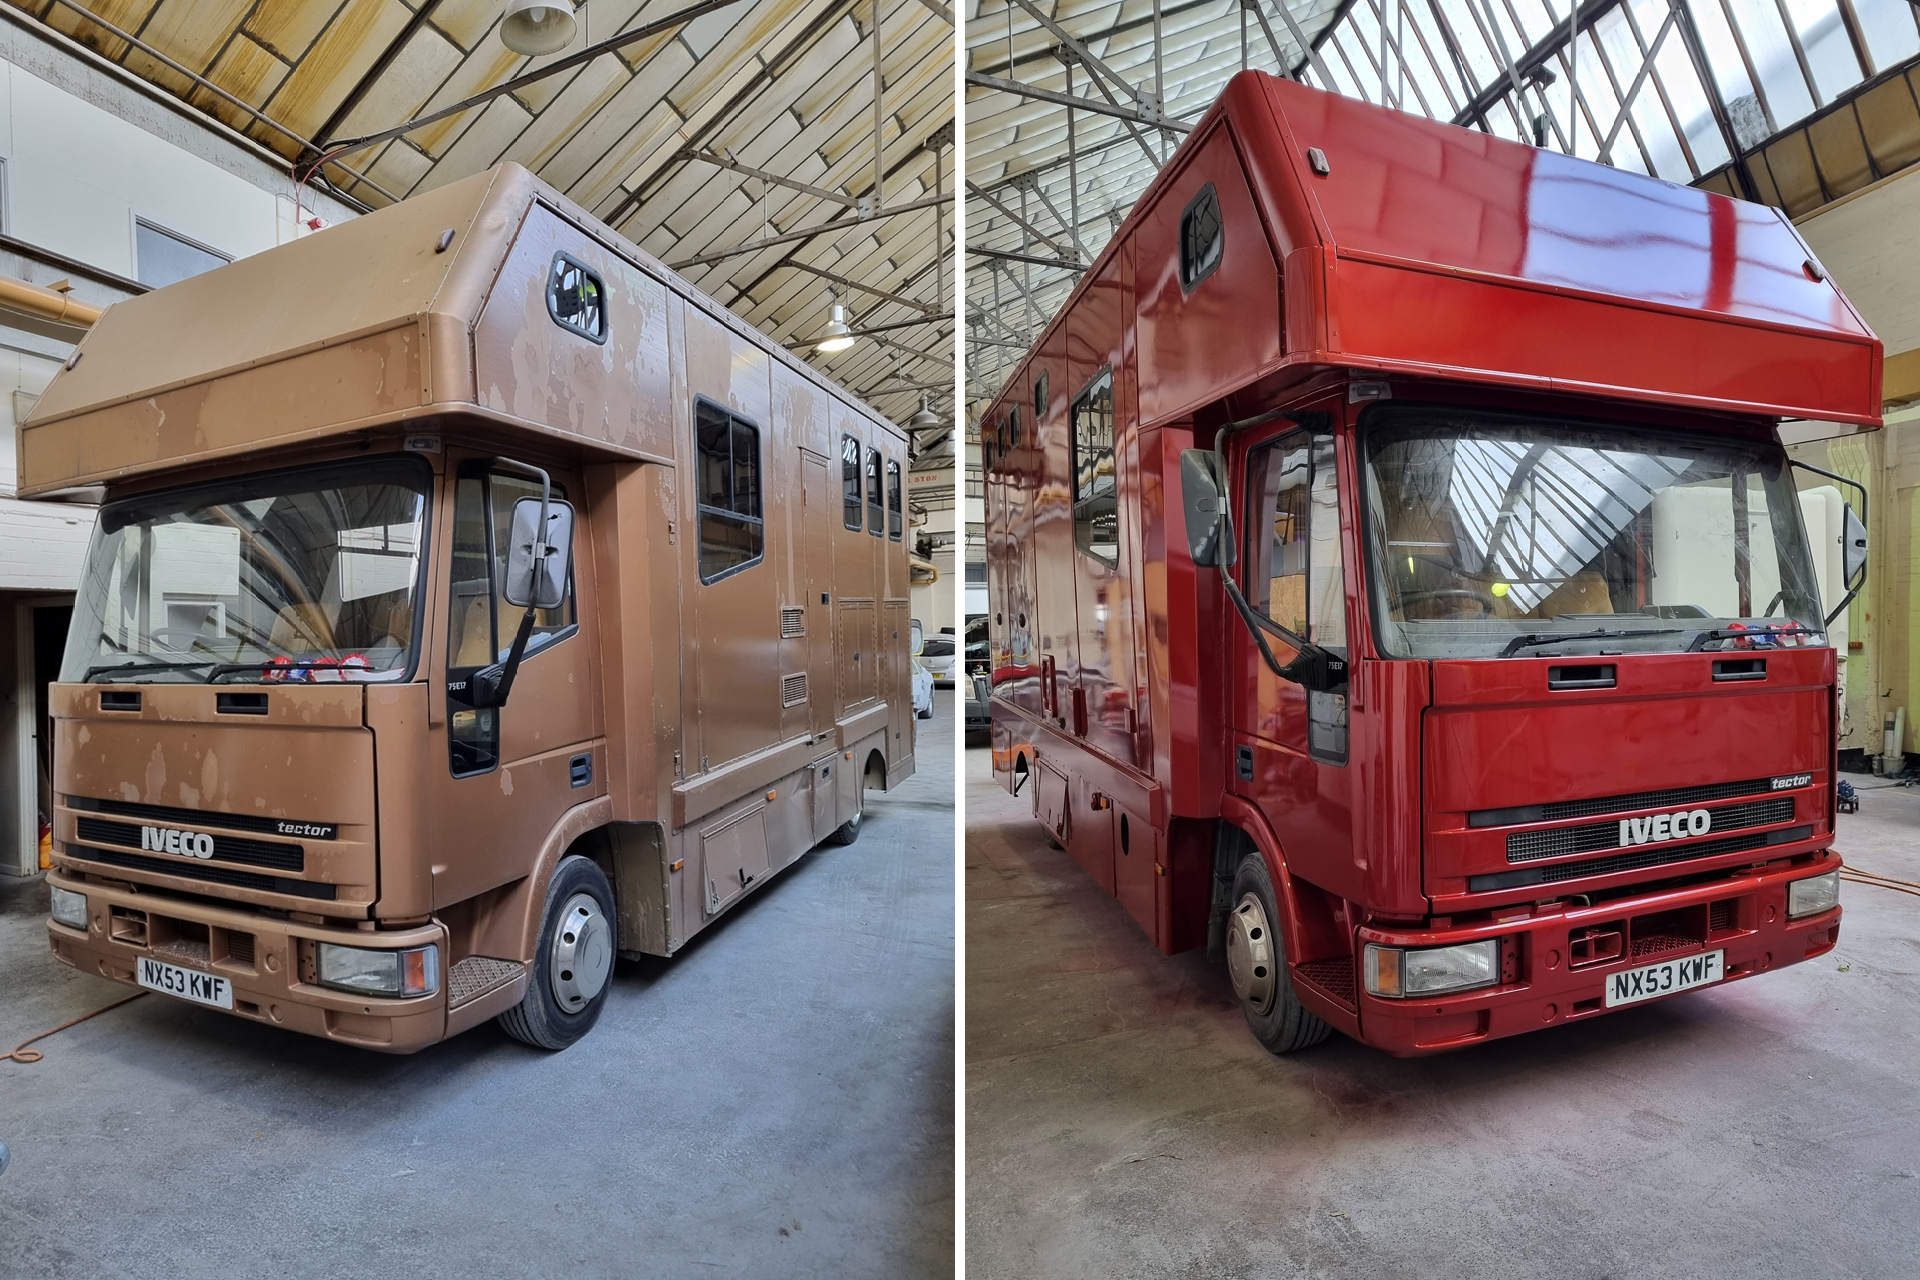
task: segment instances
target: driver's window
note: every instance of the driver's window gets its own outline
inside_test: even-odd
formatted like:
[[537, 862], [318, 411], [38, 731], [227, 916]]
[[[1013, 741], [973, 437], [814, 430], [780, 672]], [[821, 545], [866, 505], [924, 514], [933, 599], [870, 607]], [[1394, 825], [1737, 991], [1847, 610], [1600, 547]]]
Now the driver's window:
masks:
[[1253, 606], [1277, 624], [1319, 645], [1341, 651], [1345, 649], [1344, 578], [1339, 523], [1338, 495], [1332, 435], [1297, 432], [1256, 448], [1249, 456], [1247, 547], [1244, 592]]

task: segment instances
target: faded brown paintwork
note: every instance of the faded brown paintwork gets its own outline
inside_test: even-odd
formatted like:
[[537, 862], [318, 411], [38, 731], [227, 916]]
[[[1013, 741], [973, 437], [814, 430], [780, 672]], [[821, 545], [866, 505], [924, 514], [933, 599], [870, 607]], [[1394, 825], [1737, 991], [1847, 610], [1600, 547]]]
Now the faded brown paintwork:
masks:
[[[165, 957], [229, 977], [243, 1016], [382, 1050], [408, 1052], [509, 1009], [525, 991], [552, 869], [570, 852], [595, 857], [615, 884], [625, 950], [669, 953], [854, 815], [867, 787], [887, 787], [913, 771], [905, 542], [841, 527], [840, 451], [843, 434], [907, 467], [902, 434], [514, 164], [110, 308], [18, 433], [22, 495], [104, 483], [110, 498], [289, 466], [414, 449], [435, 474], [416, 677], [398, 685], [56, 685], [55, 883], [90, 895], [89, 929], [48, 924], [53, 948], [64, 962], [128, 982], [142, 948], [112, 936], [113, 908], [147, 912], [154, 937], [206, 938], [206, 957]], [[579, 629], [529, 655], [501, 715], [500, 766], [459, 779], [449, 773], [447, 672], [455, 475], [463, 461], [506, 456], [545, 467], [578, 508], [573, 567]], [[304, 880], [331, 887], [331, 900], [97, 862], [79, 823], [104, 816], [68, 798], [170, 808], [217, 835], [227, 814], [339, 825], [333, 841], [254, 833], [253, 840], [304, 846]], [[700, 582], [692, 422], [702, 395], [760, 427], [764, 559], [711, 585]], [[320, 941], [441, 948], [441, 991], [414, 1001], [375, 1000], [323, 988], [302, 975], [302, 948]], [[545, 308], [547, 268], [561, 249], [599, 271], [607, 284], [608, 342], [598, 345], [556, 325]], [[267, 715], [222, 713], [217, 691], [266, 691]], [[449, 976], [470, 959], [489, 977], [451, 1001]], [[103, 710], [103, 688], [140, 690], [139, 712]], [[571, 785], [570, 761], [592, 757], [592, 785]], [[252, 963], [233, 960], [244, 935], [256, 939]]]

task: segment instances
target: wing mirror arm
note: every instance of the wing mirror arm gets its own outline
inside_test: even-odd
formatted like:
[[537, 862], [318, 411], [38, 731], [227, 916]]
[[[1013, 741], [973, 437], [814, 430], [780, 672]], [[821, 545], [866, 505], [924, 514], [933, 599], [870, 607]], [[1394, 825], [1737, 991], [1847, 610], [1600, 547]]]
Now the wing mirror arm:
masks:
[[520, 498], [514, 505], [509, 527], [504, 579], [499, 588], [505, 603], [525, 610], [505, 660], [475, 672], [469, 679], [468, 702], [477, 709], [505, 705], [529, 644], [538, 610], [558, 608], [564, 601], [570, 561], [573, 509], [566, 501], [554, 502], [550, 477], [542, 468], [510, 459], [496, 458], [490, 463], [492, 469], [519, 473], [540, 480], [541, 492], [536, 511], [532, 497]]
[[1843, 572], [1842, 585], [1848, 587], [1847, 594], [1823, 619], [1823, 626], [1829, 625], [1844, 612], [1864, 588], [1866, 581], [1868, 534], [1864, 522], [1867, 513], [1868, 495], [1864, 486], [1851, 479], [1797, 460], [1790, 460], [1793, 466], [1821, 476], [1853, 489], [1858, 494], [1859, 512], [1856, 516], [1851, 504], [1845, 504], [1843, 520]]
[[[1229, 570], [1235, 561], [1235, 543], [1225, 485], [1226, 466], [1221, 453], [1196, 448], [1184, 450], [1181, 457], [1182, 503], [1190, 555], [1196, 567], [1219, 569], [1226, 594], [1253, 638], [1266, 665], [1279, 677], [1319, 692], [1343, 689], [1348, 681], [1347, 660], [1260, 615], [1246, 601]], [[1292, 660], [1283, 664], [1276, 658], [1263, 633], [1270, 633], [1296, 652]]]

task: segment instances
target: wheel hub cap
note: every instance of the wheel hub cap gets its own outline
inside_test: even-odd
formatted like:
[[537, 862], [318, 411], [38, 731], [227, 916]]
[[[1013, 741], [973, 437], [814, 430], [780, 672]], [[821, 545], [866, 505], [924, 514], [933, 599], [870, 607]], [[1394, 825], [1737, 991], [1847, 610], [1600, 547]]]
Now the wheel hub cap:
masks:
[[1263, 906], [1257, 895], [1250, 892], [1243, 896], [1230, 914], [1226, 945], [1228, 969], [1232, 986], [1237, 997], [1255, 1014], [1265, 1014], [1271, 1009], [1277, 988], [1276, 959], [1272, 931]]
[[579, 1012], [601, 992], [611, 971], [613, 957], [612, 930], [598, 902], [589, 894], [577, 893], [570, 898], [563, 909], [551, 948], [549, 974], [554, 997], [563, 1010], [570, 1013]]

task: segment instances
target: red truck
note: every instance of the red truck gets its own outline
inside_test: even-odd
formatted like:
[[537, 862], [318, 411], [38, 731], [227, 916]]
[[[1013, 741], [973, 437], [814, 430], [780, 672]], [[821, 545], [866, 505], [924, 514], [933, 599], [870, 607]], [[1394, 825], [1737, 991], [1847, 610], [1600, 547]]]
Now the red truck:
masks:
[[995, 775], [1168, 955], [1203, 944], [1227, 969], [1252, 1031], [1274, 1053], [1311, 1046], [1334, 1029], [1396, 1055], [1443, 1051], [1759, 973], [1824, 954], [1838, 939], [1835, 636], [1865, 574], [1865, 490], [1787, 459], [1777, 423], [1804, 418], [1879, 427], [1881, 345], [1779, 212], [1248, 73], [1238, 75], [1158, 176], [983, 417], [992, 658], [991, 737]]

